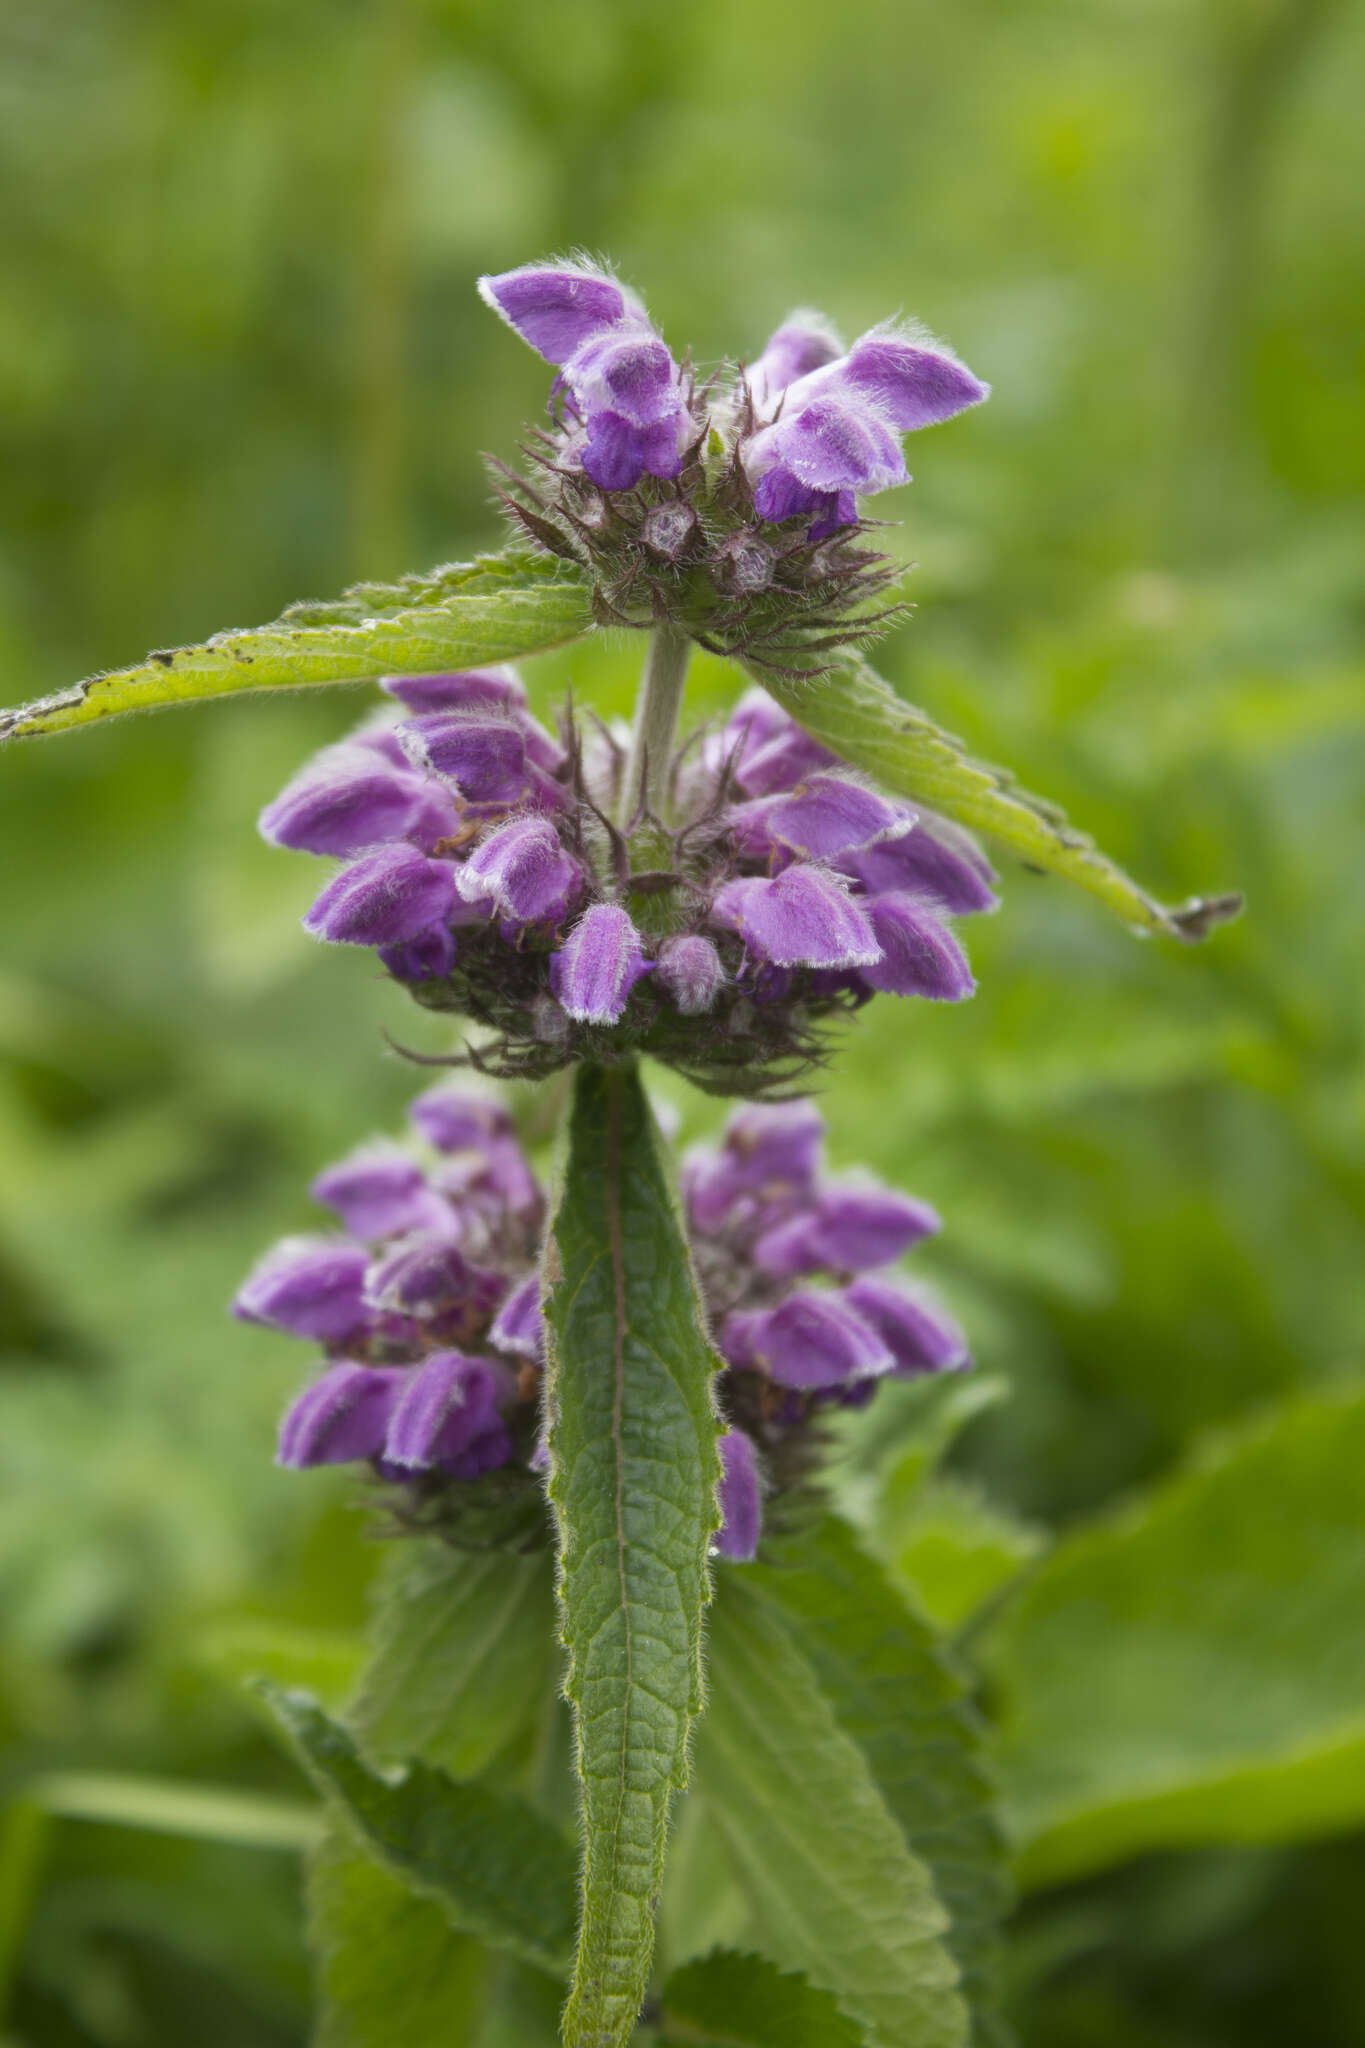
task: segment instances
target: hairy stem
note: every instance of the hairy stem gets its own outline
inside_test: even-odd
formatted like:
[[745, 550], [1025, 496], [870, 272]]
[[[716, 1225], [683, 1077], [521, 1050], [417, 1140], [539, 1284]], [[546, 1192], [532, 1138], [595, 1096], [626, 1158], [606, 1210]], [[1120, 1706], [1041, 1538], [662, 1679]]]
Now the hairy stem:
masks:
[[628, 824], [642, 809], [661, 810], [692, 644], [686, 635], [663, 623], [652, 630], [640, 684], [631, 746], [623, 788], [623, 824]]

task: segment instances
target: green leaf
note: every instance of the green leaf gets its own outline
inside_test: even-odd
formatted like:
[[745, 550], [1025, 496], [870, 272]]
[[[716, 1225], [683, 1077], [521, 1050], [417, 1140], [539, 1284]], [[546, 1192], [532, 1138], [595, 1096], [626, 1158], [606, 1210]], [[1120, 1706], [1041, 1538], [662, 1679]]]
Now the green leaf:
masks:
[[1036, 1885], [1068, 1879], [1152, 1848], [1211, 1843], [1290, 1840], [1360, 1824], [1365, 1814], [1365, 1527], [1361, 1514], [1361, 1474], [1365, 1469], [1365, 1389], [1288, 1403], [1115, 1517], [1072, 1535], [1046, 1559], [986, 1642], [998, 1690], [1008, 1802], [1023, 1881]]
[[978, 1485], [954, 1476], [926, 1479], [911, 1499], [889, 1509], [877, 1524], [874, 1546], [898, 1580], [909, 1586], [936, 1627], [957, 1632], [1047, 1547], [1046, 1531], [999, 1508]]
[[409, 1890], [396, 1876], [361, 1852], [340, 1826], [332, 1826], [310, 1859], [307, 1888], [309, 1942], [316, 1961], [319, 2012], [311, 2048], [394, 2048], [397, 2043], [421, 2044], [421, 2048], [473, 2048], [485, 2009], [489, 1958], [474, 1939], [455, 1932], [438, 1904]]
[[281, 1690], [264, 1681], [257, 1687], [295, 1746], [309, 1776], [333, 1804], [364, 1848], [410, 1889], [439, 1904], [454, 1927], [504, 1947], [550, 1973], [567, 1969], [574, 1926], [573, 1857], [569, 1844], [525, 1801], [478, 1784], [458, 1783], [428, 1766], [413, 1763], [401, 1777], [386, 1778], [366, 1767], [348, 1733], [303, 1692]]
[[460, 1777], [476, 1776], [542, 1711], [553, 1668], [554, 1639], [551, 1561], [547, 1550], [525, 1555], [461, 1552], [440, 1541], [413, 1541], [394, 1546], [376, 1585], [370, 1654], [348, 1718], [365, 1750], [376, 1757], [411, 1757]]
[[832, 1995], [813, 1986], [802, 1973], [785, 1973], [764, 1957], [720, 1950], [685, 1965], [669, 1977], [661, 1996], [663, 2028], [683, 2021], [688, 2028], [687, 2041], [714, 2044], [714, 2048], [866, 2048], [865, 2032], [842, 2013]]
[[959, 1965], [974, 2024], [972, 2039], [982, 2044], [1002, 2041], [995, 1977], [1001, 1923], [1010, 1903], [1003, 1837], [995, 1817], [997, 1788], [983, 1758], [984, 1730], [965, 1698], [965, 1686], [930, 1627], [916, 1616], [842, 1521], [832, 1518], [784, 1544], [766, 1545], [760, 1563], [745, 1572], [745, 1585], [782, 1612], [842, 1730], [859, 1745], [884, 1801], [913, 1852], [929, 1867], [937, 1896], [951, 1919], [944, 1939]]
[[319, 1808], [302, 1802], [190, 1782], [108, 1773], [73, 1771], [47, 1774], [28, 1783], [26, 1797], [54, 1816], [264, 1849], [298, 1851], [315, 1843], [323, 1817]]
[[718, 1362], [704, 1334], [694, 1278], [650, 1111], [635, 1070], [586, 1067], [576, 1074], [566, 1174], [551, 1243], [548, 1387], [552, 1499], [560, 1534], [563, 1629], [570, 1656], [567, 1692], [574, 1706], [584, 1833], [583, 1894], [579, 1953], [564, 2025], [566, 2048], [602, 2048], [629, 2040], [646, 1986], [672, 1794], [685, 1780], [688, 1731], [702, 1700], [701, 1618], [709, 1590], [707, 1550], [717, 1524], [718, 1428], [710, 1384]]
[[766, 1952], [783, 1967], [801, 1969], [867, 2031], [872, 2048], [963, 2048], [970, 2034], [956, 1966], [942, 1938], [949, 1921], [924, 1864], [910, 1851], [860, 1748], [840, 1724], [812, 1669], [768, 1599], [748, 1587], [750, 1569], [725, 1574], [712, 1616], [708, 1665], [710, 1700], [696, 1739], [696, 1777], [744, 1882]]
[[264, 1617], [244, 1616], [207, 1626], [194, 1646], [198, 1657], [210, 1670], [238, 1685], [249, 1679], [263, 1676], [285, 1686], [298, 1686], [314, 1693], [327, 1708], [339, 1708], [348, 1696], [361, 1664], [364, 1647], [358, 1632], [316, 1627]]
[[388, 674], [455, 670], [529, 655], [577, 639], [593, 625], [585, 582], [571, 570], [512, 550], [388, 584], [360, 584], [335, 603], [297, 604], [268, 626], [219, 633], [199, 645], [153, 652], [135, 667], [100, 674], [30, 705], [0, 713], [0, 740], [46, 734], [123, 713], [254, 690], [366, 681]]
[[959, 823], [994, 838], [1025, 863], [1073, 881], [1134, 927], [1193, 942], [1241, 911], [1239, 895], [1197, 898], [1177, 909], [1162, 907], [1073, 826], [1056, 806], [1017, 787], [1009, 771], [972, 760], [961, 743], [899, 697], [865, 662], [854, 658], [825, 675], [797, 676], [754, 670], [757, 679], [816, 740], [875, 777], [892, 793], [921, 802]]

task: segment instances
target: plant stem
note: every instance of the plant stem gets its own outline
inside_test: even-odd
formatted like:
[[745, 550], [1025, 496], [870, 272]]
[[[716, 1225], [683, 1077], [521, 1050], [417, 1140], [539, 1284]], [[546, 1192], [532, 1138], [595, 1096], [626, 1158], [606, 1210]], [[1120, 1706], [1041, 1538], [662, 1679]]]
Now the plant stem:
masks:
[[658, 812], [666, 789], [667, 772], [675, 738], [691, 644], [687, 636], [668, 625], [659, 625], [652, 630], [640, 684], [631, 745], [623, 786], [623, 825], [645, 808]]

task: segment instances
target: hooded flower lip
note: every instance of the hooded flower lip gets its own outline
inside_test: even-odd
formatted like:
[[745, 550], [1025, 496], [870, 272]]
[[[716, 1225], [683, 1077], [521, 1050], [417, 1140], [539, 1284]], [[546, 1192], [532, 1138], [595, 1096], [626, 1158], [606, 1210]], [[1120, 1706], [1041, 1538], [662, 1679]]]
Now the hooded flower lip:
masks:
[[833, 1185], [826, 1190], [812, 1210], [788, 1219], [765, 1231], [754, 1244], [753, 1257], [760, 1268], [776, 1274], [794, 1276], [823, 1270], [835, 1273], [855, 1273], [889, 1264], [918, 1242], [941, 1229], [941, 1219], [930, 1206], [889, 1188]]
[[286, 1413], [279, 1436], [277, 1463], [287, 1467], [304, 1468], [318, 1465], [357, 1462], [377, 1457], [382, 1451], [392, 1412], [407, 1377], [402, 1371], [369, 1367], [346, 1360], [333, 1365], [299, 1395]]
[[456, 876], [458, 892], [466, 902], [492, 905], [505, 922], [517, 929], [539, 924], [558, 926], [582, 892], [584, 881], [582, 865], [563, 849], [553, 824], [541, 816], [517, 817], [482, 838]]
[[827, 969], [874, 966], [881, 958], [881, 946], [863, 911], [830, 872], [800, 862], [789, 867], [775, 878], [742, 878], [724, 884], [716, 893], [712, 913], [715, 923], [735, 929], [758, 958], [774, 966]]
[[419, 1165], [402, 1149], [385, 1141], [378, 1141], [359, 1148], [346, 1159], [322, 1172], [309, 1188], [314, 1200], [334, 1210], [348, 1230], [361, 1239], [377, 1239], [419, 1230], [436, 1230], [450, 1235], [450, 1211], [430, 1187]]
[[838, 360], [845, 351], [836, 331], [820, 314], [802, 309], [792, 313], [774, 332], [748, 373], [748, 384], [758, 411], [767, 411], [793, 382]]
[[895, 893], [872, 898], [868, 912], [880, 951], [879, 960], [861, 970], [865, 982], [876, 991], [952, 1002], [964, 1000], [976, 989], [966, 958], [956, 940], [929, 907], [909, 896]]
[[972, 1362], [961, 1327], [926, 1289], [863, 1274], [845, 1290], [848, 1302], [881, 1337], [894, 1359], [893, 1375], [900, 1377], [966, 1369]]
[[266, 1324], [296, 1336], [330, 1344], [342, 1342], [366, 1325], [368, 1314], [363, 1292], [368, 1259], [364, 1248], [347, 1240], [310, 1236], [283, 1239], [258, 1262], [234, 1298], [233, 1312], [240, 1320]]
[[532, 1271], [512, 1292], [502, 1306], [490, 1329], [490, 1341], [500, 1349], [538, 1361], [543, 1358], [544, 1336], [540, 1274]]
[[472, 1264], [452, 1240], [447, 1230], [427, 1230], [399, 1239], [391, 1251], [368, 1269], [364, 1296], [369, 1307], [424, 1319], [436, 1318], [458, 1307], [475, 1322], [485, 1322], [505, 1292], [505, 1282], [497, 1273], [485, 1271]]
[[970, 914], [990, 911], [998, 906], [993, 889], [994, 871], [967, 837], [943, 821], [935, 819], [932, 829], [928, 826], [836, 855], [838, 869], [861, 883], [871, 897], [896, 891], [915, 895], [951, 914]]
[[845, 777], [818, 772], [793, 788], [734, 807], [729, 817], [739, 847], [760, 857], [779, 855], [825, 862], [909, 833], [915, 822], [914, 813]]
[[720, 1350], [733, 1366], [762, 1368], [777, 1384], [791, 1388], [819, 1390], [886, 1373], [894, 1364], [893, 1354], [878, 1333], [838, 1293], [795, 1292], [773, 1309], [733, 1313], [721, 1327]]
[[380, 688], [416, 716], [447, 711], [497, 709], [514, 711], [526, 709], [526, 692], [515, 671], [505, 665], [490, 668], [413, 676], [397, 676], [381, 679]]
[[344, 856], [357, 854], [382, 842], [407, 839], [425, 852], [458, 827], [458, 817], [448, 792], [419, 773], [393, 766], [371, 747], [346, 744], [323, 750], [260, 815], [259, 828], [263, 837], [276, 846], [323, 855]]
[[638, 299], [598, 267], [586, 264], [563, 263], [525, 266], [500, 274], [480, 276], [477, 288], [482, 299], [538, 353], [551, 364], [564, 365], [580, 347], [626, 319], [644, 316]]
[[718, 951], [710, 940], [700, 935], [676, 935], [664, 939], [659, 947], [655, 970], [657, 978], [667, 990], [681, 1015], [688, 1016], [704, 1014], [712, 1008], [726, 977]]
[[488, 1361], [447, 1350], [431, 1354], [416, 1372], [405, 1374], [401, 1396], [394, 1405], [381, 1454], [390, 1465], [418, 1468], [440, 1467], [458, 1477], [471, 1477], [504, 1461], [512, 1448], [499, 1411], [500, 1376]]
[[760, 1493], [754, 1448], [751, 1439], [741, 1431], [731, 1429], [723, 1433], [718, 1444], [721, 1466], [718, 1502], [723, 1520], [714, 1542], [718, 1554], [733, 1562], [749, 1562], [757, 1555], [761, 1517]]
[[305, 928], [316, 936], [337, 943], [384, 947], [417, 938], [448, 915], [456, 898], [454, 871], [443, 861], [431, 859], [404, 845], [389, 845], [363, 857], [335, 877], [322, 891], [303, 919]]
[[587, 910], [570, 932], [563, 948], [551, 954], [550, 986], [565, 1012], [576, 1021], [607, 1025], [620, 1021], [633, 988], [651, 970], [644, 958], [640, 935], [626, 912], [617, 905], [602, 902]]

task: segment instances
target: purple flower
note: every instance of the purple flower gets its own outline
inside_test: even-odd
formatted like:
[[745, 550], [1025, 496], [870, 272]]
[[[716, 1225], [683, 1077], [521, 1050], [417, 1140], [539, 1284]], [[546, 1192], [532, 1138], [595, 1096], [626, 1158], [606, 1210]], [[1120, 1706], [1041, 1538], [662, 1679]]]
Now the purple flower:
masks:
[[560, 367], [559, 385], [569, 394], [572, 412], [584, 429], [577, 455], [588, 478], [604, 492], [631, 490], [645, 472], [667, 480], [680, 474], [683, 450], [692, 432], [691, 416], [681, 392], [678, 367], [636, 298], [604, 273], [579, 265], [532, 266], [479, 280], [480, 296], [548, 361]]
[[428, 1184], [420, 1166], [398, 1147], [382, 1140], [359, 1148], [345, 1160], [325, 1170], [313, 1182], [310, 1191], [315, 1200], [334, 1210], [355, 1237], [372, 1240], [420, 1230], [450, 1231], [450, 1209]]
[[750, 1105], [731, 1117], [721, 1153], [695, 1155], [684, 1164], [683, 1181], [690, 1219], [697, 1232], [718, 1233], [736, 1204], [758, 1197], [768, 1206], [786, 1206], [813, 1188], [823, 1146], [824, 1122], [819, 1112], [808, 1102]]
[[796, 380], [837, 360], [843, 353], [843, 346], [836, 333], [819, 313], [802, 310], [792, 313], [769, 339], [762, 353], [748, 372], [748, 383], [756, 406], [761, 410], [767, 408]]
[[823, 1389], [885, 1373], [895, 1364], [887, 1344], [840, 1294], [803, 1291], [792, 1293], [775, 1308], [730, 1314], [720, 1331], [720, 1349], [732, 1367], [763, 1370], [780, 1385], [795, 1389]]
[[711, 941], [700, 935], [677, 935], [666, 938], [659, 946], [655, 970], [658, 981], [667, 991], [680, 1014], [690, 1016], [704, 1014], [712, 1008], [726, 977], [717, 949]]
[[446, 1232], [418, 1232], [401, 1239], [368, 1270], [364, 1296], [372, 1308], [420, 1318], [443, 1317], [453, 1309], [462, 1310], [474, 1323], [485, 1322], [506, 1290], [501, 1275], [472, 1266]]
[[389, 841], [408, 839], [425, 851], [458, 827], [458, 817], [448, 791], [410, 768], [393, 766], [371, 747], [344, 743], [321, 752], [260, 815], [259, 830], [268, 841], [278, 846], [325, 855], [346, 856]]
[[754, 488], [754, 507], [761, 519], [778, 523], [797, 516], [813, 516], [812, 540], [856, 520], [856, 498], [908, 481], [898, 435], [946, 419], [989, 396], [989, 390], [952, 356], [917, 330], [886, 326], [864, 335], [846, 355], [797, 377], [783, 388], [779, 417], [752, 436], [743, 449], [744, 468]]
[[550, 980], [553, 993], [571, 1019], [598, 1024], [616, 1024], [622, 1016], [633, 987], [651, 969], [645, 961], [640, 936], [626, 912], [617, 905], [602, 902], [587, 910], [570, 932], [564, 947], [551, 955]]
[[369, 1321], [362, 1290], [369, 1257], [362, 1246], [344, 1239], [299, 1236], [282, 1240], [258, 1262], [234, 1298], [233, 1313], [241, 1320], [269, 1325], [293, 1335], [329, 1344], [344, 1342]]
[[777, 967], [847, 968], [872, 966], [881, 959], [881, 946], [864, 912], [830, 872], [807, 864], [795, 864], [774, 879], [742, 878], [726, 883], [717, 891], [712, 908], [714, 922], [738, 931], [748, 948], [760, 959]]
[[529, 786], [525, 737], [513, 718], [459, 711], [424, 714], [397, 727], [398, 739], [415, 763], [451, 780], [462, 803], [506, 808], [525, 799]]
[[384, 678], [379, 687], [403, 704], [410, 714], [418, 715], [448, 711], [523, 710], [526, 705], [526, 690], [513, 669], [503, 666], [491, 668], [439, 674]]
[[894, 1359], [895, 1376], [914, 1376], [930, 1372], [964, 1369], [972, 1362], [961, 1327], [927, 1291], [892, 1282], [881, 1277], [861, 1276], [846, 1289], [846, 1299], [883, 1340]]
[[331, 942], [371, 946], [389, 946], [415, 939], [447, 917], [455, 899], [454, 870], [444, 861], [428, 858], [409, 847], [397, 844], [364, 856], [329, 881], [303, 919], [304, 927], [315, 936]]
[[455, 963], [457, 947], [454, 935], [446, 925], [436, 925], [399, 944], [378, 948], [378, 957], [395, 979], [406, 984], [418, 985], [442, 979], [449, 975]]
[[403, 1374], [403, 1389], [391, 1415], [382, 1453], [387, 1464], [412, 1468], [439, 1467], [457, 1477], [471, 1478], [507, 1460], [512, 1448], [498, 1408], [499, 1396], [506, 1391], [501, 1375], [489, 1361], [443, 1350], [429, 1355], [417, 1371]]
[[346, 1361], [335, 1364], [298, 1396], [286, 1413], [279, 1435], [277, 1462], [284, 1467], [301, 1468], [365, 1460], [380, 1456], [389, 1427], [390, 1417], [408, 1376], [400, 1369], [380, 1369]]
[[490, 1341], [497, 1347], [539, 1362], [543, 1356], [544, 1336], [540, 1274], [534, 1270], [516, 1287], [503, 1304], [490, 1329]]
[[558, 926], [582, 892], [584, 879], [581, 864], [563, 849], [554, 825], [541, 815], [517, 816], [482, 839], [456, 874], [458, 893], [467, 902], [495, 909], [503, 921], [514, 930], [536, 925]]
[[793, 788], [737, 806], [729, 813], [737, 845], [760, 858], [778, 853], [787, 858], [826, 860], [908, 834], [915, 822], [913, 813], [855, 782], [834, 774], [817, 774]]
[[483, 1149], [492, 1141], [512, 1138], [513, 1128], [511, 1118], [501, 1104], [443, 1082], [424, 1091], [410, 1104], [408, 1114], [413, 1127], [437, 1150], [448, 1152]]
[[760, 1496], [754, 1448], [750, 1438], [741, 1431], [729, 1429], [722, 1434], [718, 1444], [721, 1466], [718, 1500], [722, 1518], [715, 1545], [719, 1555], [736, 1562], [750, 1562], [756, 1554], [760, 1529]]
[[838, 856], [838, 869], [860, 882], [870, 897], [895, 891], [915, 895], [951, 914], [979, 913], [997, 907], [991, 884], [995, 878], [993, 869], [966, 835], [942, 819], [919, 818], [912, 831]]
[[892, 1189], [851, 1186], [827, 1188], [811, 1211], [787, 1219], [761, 1234], [752, 1253], [759, 1267], [776, 1275], [793, 1276], [815, 1272], [854, 1273], [888, 1264], [898, 1258], [915, 1243], [941, 1229], [941, 1220], [930, 1206]]
[[882, 956], [877, 962], [860, 970], [863, 980], [875, 990], [945, 1001], [962, 1001], [973, 993], [975, 984], [965, 957], [954, 937], [925, 904], [908, 895], [892, 894], [872, 898], [867, 911]]

